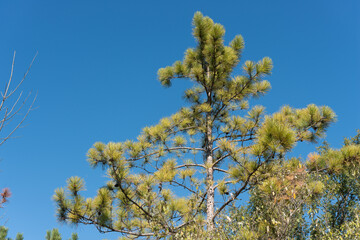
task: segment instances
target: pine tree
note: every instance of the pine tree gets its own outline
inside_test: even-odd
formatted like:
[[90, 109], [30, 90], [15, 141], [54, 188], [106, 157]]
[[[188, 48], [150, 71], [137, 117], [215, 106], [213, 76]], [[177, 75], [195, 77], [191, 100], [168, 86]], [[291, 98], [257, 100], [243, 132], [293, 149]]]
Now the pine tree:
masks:
[[[60, 233], [58, 229], [56, 228], [53, 229], [48, 231], [47, 232], [45, 238], [47, 240], [62, 240], [61, 234]], [[79, 239], [77, 233], [72, 233], [71, 238], [68, 240], [77, 240]]]
[[273, 115], [265, 115], [265, 109], [261, 106], [249, 107], [249, 100], [265, 94], [270, 88], [270, 83], [263, 79], [270, 74], [273, 66], [270, 58], [266, 57], [257, 62], [245, 61], [242, 67], [243, 74], [235, 76], [234, 71], [239, 63], [244, 44], [243, 38], [239, 35], [234, 38], [227, 47], [224, 43], [225, 28], [198, 12], [193, 17], [193, 34], [198, 45], [186, 51], [184, 59], [159, 70], [158, 77], [163, 86], [170, 87], [174, 79], [182, 78], [193, 82], [193, 87], [185, 91], [184, 97], [189, 104], [173, 115], [163, 119], [155, 126], [145, 127], [136, 141], [97, 143], [87, 153], [89, 164], [94, 167], [101, 166], [107, 170], [107, 174], [110, 179], [104, 187], [100, 188], [94, 198], [85, 199], [80, 193], [85, 187], [84, 181], [78, 177], [71, 177], [67, 182], [67, 189], [61, 188], [57, 189], [54, 196], [57, 205], [58, 219], [62, 222], [92, 224], [101, 232], [118, 232], [128, 236], [162, 237], [173, 236], [184, 229], [189, 232], [194, 228], [200, 227], [210, 234], [215, 228], [215, 219], [231, 204], [238, 200], [239, 196], [266, 178], [268, 173], [278, 161], [285, 161], [287, 153], [300, 141], [314, 142], [324, 135], [326, 129], [335, 119], [335, 114], [327, 106], [319, 107], [312, 104], [302, 109], [296, 109], [286, 106]]
[[59, 229], [54, 228], [54, 229], [47, 231], [45, 238], [47, 240], [62, 240], [61, 235], [58, 230]]
[[8, 229], [6, 227], [2, 226], [0, 228], [0, 240], [7, 240], [8, 238], [7, 239]]
[[[59, 233], [58, 229], [54, 228], [54, 229], [47, 231], [45, 237], [46, 240], [62, 240], [61, 234]], [[12, 240], [12, 238], [8, 238], [7, 236], [8, 232], [8, 228], [4, 227], [5, 226], [0, 226], [0, 240]], [[15, 240], [24, 240], [23, 234], [22, 233], [18, 233], [16, 236]], [[76, 233], [72, 233], [72, 235], [70, 239], [68, 240], [77, 240], [79, 239], [77, 234]]]
[[[8, 232], [8, 228], [4, 227], [5, 226], [0, 226], [0, 240], [12, 240], [12, 238], [8, 238], [7, 236]], [[24, 240], [23, 234], [19, 233], [16, 236], [15, 240]]]
[[23, 234], [19, 233], [16, 235], [16, 236], [15, 240], [24, 240]]
[[77, 233], [72, 233], [71, 238], [68, 240], [78, 240], [79, 239]]

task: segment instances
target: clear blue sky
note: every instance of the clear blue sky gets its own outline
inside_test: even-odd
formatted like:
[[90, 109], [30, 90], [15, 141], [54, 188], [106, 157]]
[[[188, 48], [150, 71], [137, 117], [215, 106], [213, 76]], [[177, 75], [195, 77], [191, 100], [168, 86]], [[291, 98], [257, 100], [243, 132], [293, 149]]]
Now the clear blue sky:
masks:
[[[9, 141], [0, 148], [0, 188], [10, 187], [13, 195], [9, 204], [0, 213], [13, 238], [17, 232], [23, 232], [26, 240], [44, 239], [45, 231], [57, 227], [66, 240], [72, 231], [77, 231], [81, 240], [116, 239], [117, 234], [101, 235], [91, 226], [70, 227], [58, 224], [55, 218], [55, 208], [51, 198], [55, 188], [64, 186], [67, 178], [75, 175], [85, 178], [87, 185], [87, 196], [93, 196], [96, 189], [105, 182], [103, 171], [90, 169], [86, 161], [86, 152], [95, 141], [121, 141], [135, 138], [142, 127], [156, 123], [159, 119], [175, 112], [183, 105], [182, 92], [189, 84], [177, 81], [170, 90], [162, 88], [156, 78], [157, 70], [182, 58], [185, 50], [195, 45], [191, 33], [191, 22], [194, 12], [199, 11], [225, 26], [227, 42], [237, 34], [242, 34], [246, 43], [243, 59], [258, 60], [265, 56], [272, 57], [274, 64], [273, 74], [269, 79], [272, 85], [270, 93], [257, 102], [266, 105], [268, 114], [276, 111], [283, 105], [288, 104], [294, 107], [304, 107], [310, 103], [330, 106], [338, 114], [338, 121], [329, 129], [327, 140], [335, 147], [340, 147], [343, 136], [352, 136], [360, 125], [360, 43], [360, 5], [358, 0], [340, 1], [336, 0], [298, 1], [214, 1], [109, 1], [0, 0], [0, 76], [1, 86], [8, 79], [13, 51], [17, 51], [15, 78], [20, 79], [37, 50], [39, 54], [23, 87], [25, 92], [38, 91], [37, 110], [32, 112], [25, 127], [17, 132], [18, 138]], [[307, 151], [299, 151], [304, 158]]]

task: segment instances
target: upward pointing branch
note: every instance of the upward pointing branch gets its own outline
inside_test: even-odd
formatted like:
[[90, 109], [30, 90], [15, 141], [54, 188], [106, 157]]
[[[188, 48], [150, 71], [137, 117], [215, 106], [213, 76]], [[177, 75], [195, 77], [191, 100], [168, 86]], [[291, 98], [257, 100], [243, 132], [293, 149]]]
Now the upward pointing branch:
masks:
[[[21, 115], [21, 113], [29, 99], [31, 93], [25, 98], [19, 106], [18, 105], [22, 97], [22, 92], [20, 92], [18, 97], [12, 102], [14, 103], [9, 102], [12, 95], [18, 91], [20, 87], [23, 83], [27, 76], [36, 58], [38, 53], [36, 53], [29, 66], [27, 70], [19, 83], [11, 90], [11, 85], [13, 81], [13, 76], [15, 61], [16, 51], [14, 51], [13, 59], [12, 62], [10, 75], [9, 79], [5, 85], [4, 92], [1, 92], [0, 103], [0, 146], [6, 141], [14, 134], [16, 130], [20, 128], [28, 116], [30, 112], [33, 108], [37, 95], [33, 99], [30, 105], [25, 112], [22, 118], [12, 127], [8, 125], [13, 121], [15, 117]], [[8, 128], [7, 133], [3, 131], [6, 130], [6, 126]]]

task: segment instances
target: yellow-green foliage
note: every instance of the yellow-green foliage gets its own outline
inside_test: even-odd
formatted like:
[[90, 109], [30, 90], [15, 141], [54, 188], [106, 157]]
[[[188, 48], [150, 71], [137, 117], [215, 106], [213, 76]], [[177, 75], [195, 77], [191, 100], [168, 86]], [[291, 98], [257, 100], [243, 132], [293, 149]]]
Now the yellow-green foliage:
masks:
[[279, 121], [277, 121], [273, 118], [269, 117], [265, 118], [265, 122], [260, 129], [258, 133], [259, 137], [258, 144], [260, 144], [264, 149], [269, 150], [273, 152], [278, 152], [283, 153], [291, 149], [294, 145], [296, 140], [296, 136], [294, 131], [289, 127], [285, 124]]
[[196, 172], [196, 170], [191, 168], [189, 168], [179, 171], [179, 175], [181, 179], [185, 179], [187, 177], [192, 177]]
[[170, 159], [166, 161], [161, 169], [156, 172], [155, 173], [155, 177], [161, 182], [171, 182], [177, 173], [176, 168], [175, 170], [176, 162], [174, 159]]
[[184, 137], [180, 136], [176, 136], [174, 139], [174, 146], [184, 146], [186, 143], [186, 139]]
[[228, 192], [228, 189], [226, 185], [224, 180], [220, 181], [218, 183], [218, 190], [221, 195], [223, 195]]
[[321, 155], [313, 153], [308, 156], [308, 160], [307, 165], [312, 170], [317, 170], [321, 169], [329, 171], [340, 174], [349, 167], [354, 167], [359, 166], [360, 162], [360, 145], [351, 144], [353, 145], [346, 145], [338, 150], [332, 149], [328, 149], [325, 153]]

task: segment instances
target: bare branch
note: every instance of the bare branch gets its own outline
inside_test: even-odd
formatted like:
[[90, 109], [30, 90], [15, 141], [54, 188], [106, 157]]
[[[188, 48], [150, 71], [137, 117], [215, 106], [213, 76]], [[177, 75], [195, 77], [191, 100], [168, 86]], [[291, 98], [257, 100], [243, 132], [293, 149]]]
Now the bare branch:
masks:
[[206, 169], [205, 165], [201, 164], [185, 164], [177, 166], [174, 168], [177, 169], [185, 167], [201, 167], [205, 169]]
[[225, 170], [220, 168], [214, 167], [213, 169], [220, 172], [229, 173], [229, 172]]
[[33, 110], [33, 108], [37, 95], [36, 95], [33, 100], [31, 104], [26, 113], [22, 119], [13, 129], [8, 135], [7, 133], [7, 136], [3, 138], [0, 138], [1, 139], [0, 146], [13, 135], [13, 134], [23, 123], [27, 117], [31, 110]]
[[25, 112], [23, 116], [15, 126], [11, 127], [5, 133], [4, 130], [9, 128], [9, 124], [16, 118], [16, 116], [22, 115], [22, 111], [25, 107], [30, 97], [31, 91], [28, 95], [22, 102], [20, 106], [17, 106], [20, 102], [23, 95], [22, 91], [20, 92], [18, 97], [12, 102], [14, 103], [9, 103], [9, 99], [14, 93], [18, 91], [20, 86], [22, 85], [28, 74], [36, 58], [37, 54], [36, 53], [29, 66], [23, 77], [19, 83], [11, 90], [11, 85], [13, 81], [13, 76], [15, 61], [16, 52], [14, 50], [14, 53], [11, 68], [10, 77], [5, 86], [4, 92], [1, 92], [0, 109], [0, 114], [2, 115], [0, 118], [0, 133], [3, 137], [0, 137], [0, 146], [7, 140], [12, 137], [16, 130], [20, 128], [25, 120], [33, 109], [34, 104], [37, 97], [36, 94], [29, 107]]

